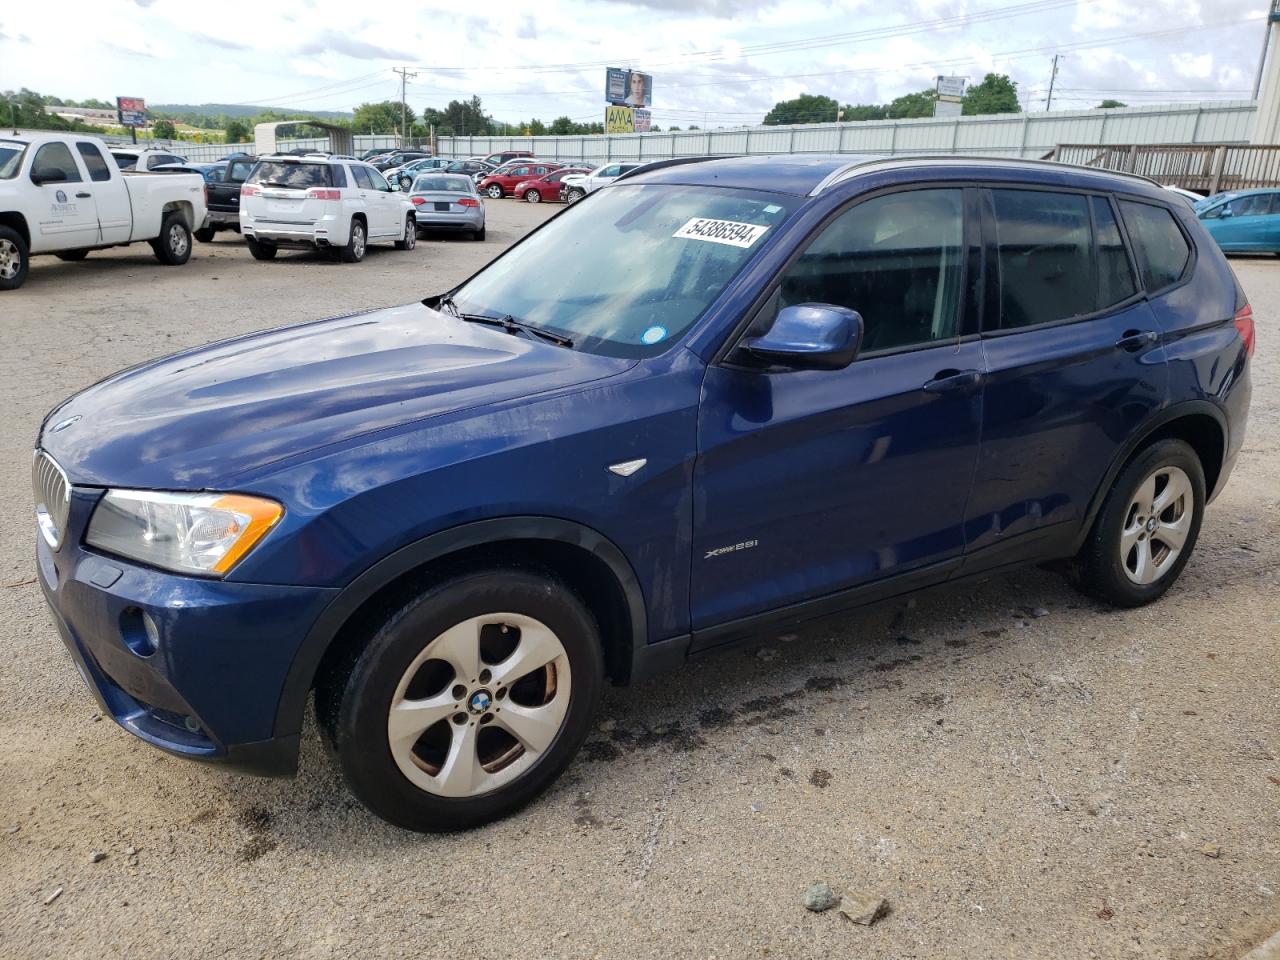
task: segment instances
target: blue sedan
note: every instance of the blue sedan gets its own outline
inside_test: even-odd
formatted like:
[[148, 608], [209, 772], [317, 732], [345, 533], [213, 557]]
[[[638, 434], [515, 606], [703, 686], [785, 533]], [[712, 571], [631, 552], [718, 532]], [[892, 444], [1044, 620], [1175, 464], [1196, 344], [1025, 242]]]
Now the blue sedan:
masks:
[[1194, 204], [1197, 216], [1224, 252], [1265, 252], [1280, 253], [1280, 189], [1262, 189], [1220, 193]]

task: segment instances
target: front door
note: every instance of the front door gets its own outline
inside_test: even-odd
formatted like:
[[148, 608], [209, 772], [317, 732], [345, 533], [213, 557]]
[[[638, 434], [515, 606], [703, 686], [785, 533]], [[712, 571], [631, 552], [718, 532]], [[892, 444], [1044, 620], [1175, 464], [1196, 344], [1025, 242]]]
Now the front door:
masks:
[[1280, 251], [1280, 212], [1274, 205], [1275, 195], [1271, 193], [1254, 193], [1236, 197], [1205, 212], [1206, 221], [1210, 222], [1213, 237], [1222, 249], [1228, 251]]
[[781, 307], [799, 303], [831, 303], [860, 311], [865, 325], [862, 353], [848, 368], [836, 371], [760, 371], [727, 363], [709, 367], [702, 396], [695, 484], [691, 615], [696, 630], [929, 566], [942, 578], [964, 551], [963, 520], [977, 456], [982, 400], [983, 345], [964, 328], [976, 324], [975, 307], [965, 292], [978, 270], [976, 218], [965, 216], [966, 191], [957, 187], [893, 192], [855, 203], [831, 221], [784, 273], [758, 327], [766, 325]]
[[993, 291], [984, 338], [988, 365], [980, 461], [969, 510], [967, 570], [1044, 555], [1054, 546], [1071, 543], [1103, 478], [1134, 430], [1164, 403], [1168, 374], [1156, 316], [1142, 295], [1111, 199], [1103, 195], [1009, 188], [989, 191], [991, 259], [998, 265], [999, 289]]
[[95, 199], [82, 170], [67, 142], [55, 141], [42, 145], [34, 156], [31, 171], [33, 185], [38, 176], [54, 176], [55, 180], [37, 185], [41, 200], [36, 209], [37, 229], [32, 231], [31, 249], [33, 253], [52, 250], [63, 250], [95, 246], [99, 241], [99, 228]]

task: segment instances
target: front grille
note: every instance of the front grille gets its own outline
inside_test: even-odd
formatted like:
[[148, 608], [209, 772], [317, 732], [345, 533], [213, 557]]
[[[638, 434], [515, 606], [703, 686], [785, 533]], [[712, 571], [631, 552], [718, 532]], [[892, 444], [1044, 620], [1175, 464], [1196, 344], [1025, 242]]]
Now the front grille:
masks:
[[43, 451], [36, 451], [33, 466], [33, 484], [37, 522], [41, 532], [48, 544], [55, 550], [59, 547], [68, 519], [70, 507], [70, 487], [66, 475], [53, 458]]

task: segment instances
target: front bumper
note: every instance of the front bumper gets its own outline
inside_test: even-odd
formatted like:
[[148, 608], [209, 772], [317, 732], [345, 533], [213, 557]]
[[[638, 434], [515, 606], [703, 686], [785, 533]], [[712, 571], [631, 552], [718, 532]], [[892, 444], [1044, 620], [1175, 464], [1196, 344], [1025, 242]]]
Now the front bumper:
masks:
[[260, 775], [290, 776], [296, 769], [301, 717], [287, 730], [276, 729], [276, 711], [299, 645], [335, 592], [329, 589], [236, 583], [183, 576], [152, 569], [88, 550], [78, 543], [99, 493], [76, 488], [72, 498], [72, 516], [66, 540], [56, 553], [37, 535], [38, 577], [60, 636], [103, 712], [135, 736], [170, 753], [191, 759], [217, 761], [233, 769]]

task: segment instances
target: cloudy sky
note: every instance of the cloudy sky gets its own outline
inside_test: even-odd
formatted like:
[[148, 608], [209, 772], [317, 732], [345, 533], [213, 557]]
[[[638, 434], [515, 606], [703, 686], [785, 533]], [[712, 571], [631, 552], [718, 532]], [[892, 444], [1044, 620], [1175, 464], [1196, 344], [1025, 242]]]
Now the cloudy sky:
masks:
[[1043, 109], [1053, 53], [1062, 53], [1054, 108], [1086, 108], [1109, 96], [1133, 104], [1179, 100], [1248, 99], [1264, 30], [1265, 0], [906, 0], [550, 0], [526, 3], [406, 2], [355, 4], [341, 0], [299, 0], [271, 6], [235, 0], [209, 5], [183, 0], [65, 0], [54, 8], [15, 2], [0, 6], [0, 89], [26, 87], [68, 98], [141, 96], [153, 103], [239, 103], [310, 109], [349, 110], [365, 100], [399, 99], [399, 81], [391, 69], [402, 65], [418, 71], [407, 90], [414, 109], [478, 93], [497, 120], [601, 117], [605, 65], [631, 66], [654, 74], [654, 121], [662, 125], [735, 125], [757, 122], [775, 101], [807, 92], [835, 96], [842, 102], [881, 102], [931, 85], [937, 73], [980, 79], [988, 70], [1010, 74], [1018, 83], [1025, 109]]

